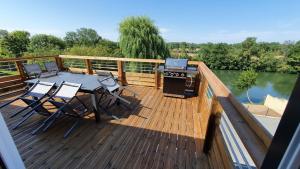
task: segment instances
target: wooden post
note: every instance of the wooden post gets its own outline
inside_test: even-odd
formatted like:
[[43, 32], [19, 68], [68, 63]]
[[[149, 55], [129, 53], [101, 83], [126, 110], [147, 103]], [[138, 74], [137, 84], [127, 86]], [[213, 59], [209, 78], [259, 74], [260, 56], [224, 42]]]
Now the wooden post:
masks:
[[208, 87], [208, 83], [207, 79], [203, 76], [199, 76], [199, 82], [200, 80], [198, 94], [199, 99], [198, 108], [198, 113], [201, 113], [201, 106], [203, 106], [202, 103], [204, 97], [206, 97], [206, 92]]
[[118, 71], [118, 79], [121, 83], [122, 85], [126, 85], [126, 74], [124, 70], [123, 66], [125, 66], [124, 62], [122, 61], [117, 61]]
[[155, 63], [155, 88], [158, 89], [159, 89], [161, 81], [161, 74], [158, 70], [158, 68], [159, 64], [157, 63]]
[[216, 96], [214, 94], [213, 96], [211, 105], [211, 109], [208, 123], [207, 128], [207, 129], [205, 137], [203, 149], [204, 153], [208, 154], [208, 153], [212, 146], [213, 140], [214, 139], [216, 130], [220, 123], [222, 108], [219, 103]]
[[93, 72], [91, 63], [90, 59], [85, 59], [86, 69], [87, 67], [87, 73], [89, 74], [93, 74]]
[[64, 67], [62, 58], [61, 58], [58, 56], [56, 56], [55, 59], [57, 65], [60, 71], [64, 70]]
[[26, 79], [26, 75], [24, 71], [22, 62], [20, 61], [15, 61], [16, 67], [20, 75], [21, 80], [25, 80]]

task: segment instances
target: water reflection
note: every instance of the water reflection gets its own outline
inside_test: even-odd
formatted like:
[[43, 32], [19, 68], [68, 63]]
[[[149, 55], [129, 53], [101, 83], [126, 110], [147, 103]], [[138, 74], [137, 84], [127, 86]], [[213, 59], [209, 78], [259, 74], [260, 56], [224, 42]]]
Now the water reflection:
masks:
[[[249, 90], [249, 94], [251, 98], [251, 100], [255, 103], [261, 104], [264, 102], [265, 98], [268, 94], [273, 96], [276, 97], [288, 99], [291, 93], [293, 88], [296, 81], [297, 75], [295, 74], [291, 74], [275, 73], [259, 72], [257, 78], [256, 85], [251, 87]], [[234, 85], [241, 71], [234, 71], [218, 70], [214, 70], [215, 73], [232, 92], [241, 102], [245, 103], [249, 102], [248, 101], [246, 94], [246, 90], [240, 90]]]

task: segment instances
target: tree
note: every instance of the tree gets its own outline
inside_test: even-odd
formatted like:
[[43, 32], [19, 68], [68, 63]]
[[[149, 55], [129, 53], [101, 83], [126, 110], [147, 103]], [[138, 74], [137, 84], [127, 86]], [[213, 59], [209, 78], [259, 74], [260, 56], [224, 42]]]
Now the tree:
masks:
[[291, 68], [293, 72], [298, 72], [299, 74], [300, 70], [300, 41], [299, 41], [294, 45], [292, 46], [287, 54], [287, 63]]
[[79, 28], [81, 29], [77, 29], [76, 32], [67, 32], [65, 37], [64, 38], [65, 41], [68, 47], [71, 47], [75, 45], [84, 46], [93, 46], [95, 45], [102, 39], [95, 30], [88, 28]]
[[6, 30], [0, 29], [0, 40], [4, 38], [6, 36], [8, 36], [8, 31]]
[[55, 36], [51, 35], [42, 34], [38, 34], [33, 36], [32, 37], [30, 42], [30, 46], [29, 44], [31, 50], [42, 49], [54, 49], [63, 50], [65, 47], [65, 42], [61, 39]]
[[253, 104], [253, 103], [250, 98], [249, 94], [249, 90], [251, 87], [251, 86], [255, 85], [257, 77], [258, 74], [253, 70], [246, 70], [248, 71], [243, 71], [239, 76], [236, 82], [236, 84], [237, 88], [241, 90], [246, 89], [247, 97], [250, 103]]
[[119, 28], [120, 36], [119, 40], [120, 40], [119, 44], [122, 52], [125, 57], [135, 58], [133, 57], [142, 58], [164, 58], [169, 56], [169, 51], [163, 39], [159, 34], [159, 30], [158, 29], [150, 18], [142, 16], [136, 17], [129, 17], [123, 20], [120, 24]]
[[258, 50], [256, 40], [256, 38], [252, 37], [250, 37], [243, 41], [241, 45], [242, 45], [242, 50], [239, 57], [240, 57], [240, 65], [241, 65], [240, 69], [244, 70], [249, 69], [249, 68], [251, 65], [251, 60], [254, 60], [254, 63], [258, 57]]
[[1, 46], [6, 49], [14, 55], [16, 56], [14, 57], [18, 57], [22, 56], [23, 53], [27, 51], [27, 47], [28, 47], [30, 41], [29, 36], [30, 38], [30, 33], [26, 31], [15, 31], [10, 33], [2, 39]]

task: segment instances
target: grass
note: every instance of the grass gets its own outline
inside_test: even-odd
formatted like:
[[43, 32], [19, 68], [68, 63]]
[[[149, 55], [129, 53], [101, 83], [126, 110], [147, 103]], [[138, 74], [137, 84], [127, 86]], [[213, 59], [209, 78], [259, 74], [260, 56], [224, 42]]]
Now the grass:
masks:
[[3, 69], [0, 69], [0, 77], [3, 76], [7, 76], [16, 75], [20, 74], [16, 71], [11, 71]]

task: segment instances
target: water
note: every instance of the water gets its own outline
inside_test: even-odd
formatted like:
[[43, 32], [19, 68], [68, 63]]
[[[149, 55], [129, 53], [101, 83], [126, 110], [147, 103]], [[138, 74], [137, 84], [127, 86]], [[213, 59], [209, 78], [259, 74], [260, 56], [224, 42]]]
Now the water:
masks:
[[[256, 84], [249, 89], [249, 93], [251, 101], [254, 103], [259, 104], [263, 104], [265, 99], [268, 94], [275, 97], [281, 98], [288, 99], [293, 89], [297, 76], [296, 74], [273, 73], [263, 72], [259, 72], [257, 77]], [[246, 91], [248, 90], [240, 90], [234, 85], [236, 82], [241, 71], [214, 70], [215, 73], [222, 81], [232, 92], [237, 98], [240, 102], [244, 103], [248, 103], [249, 102], [247, 98]]]

